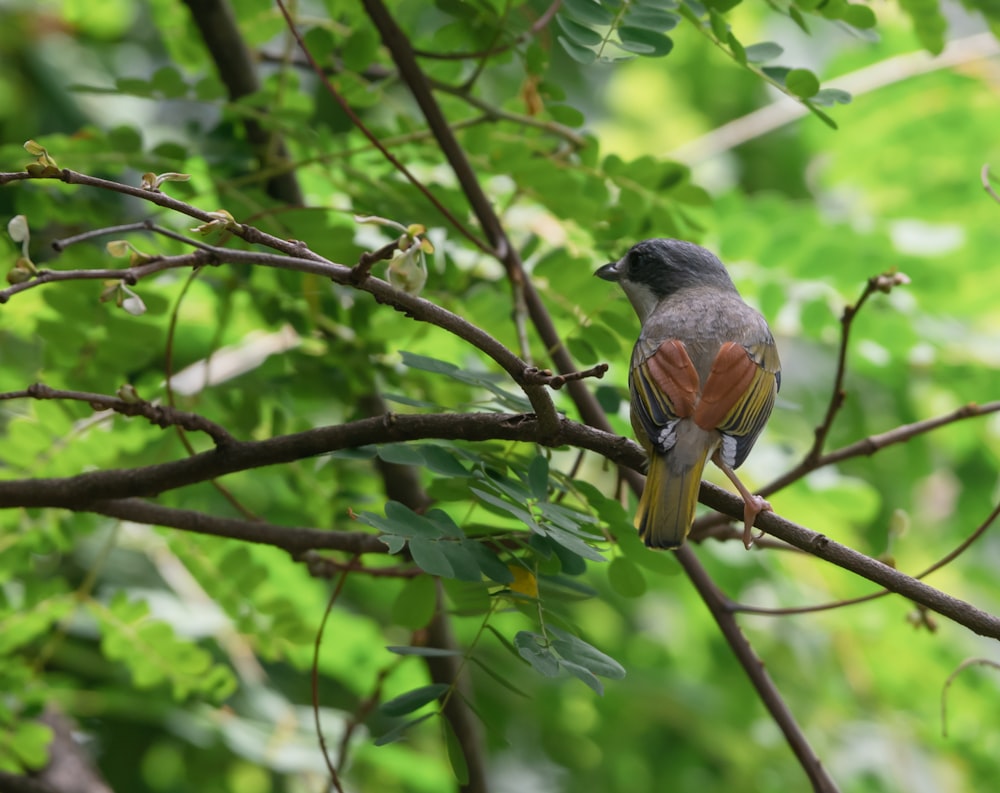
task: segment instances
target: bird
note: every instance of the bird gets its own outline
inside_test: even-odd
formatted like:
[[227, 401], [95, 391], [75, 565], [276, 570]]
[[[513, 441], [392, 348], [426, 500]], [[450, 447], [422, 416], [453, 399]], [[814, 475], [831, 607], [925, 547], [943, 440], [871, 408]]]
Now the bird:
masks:
[[691, 528], [704, 466], [710, 458], [734, 484], [744, 501], [744, 545], [749, 550], [754, 540], [753, 525], [760, 512], [772, 510], [769, 502], [749, 491], [734, 471], [744, 462], [770, 415], [781, 383], [780, 361], [774, 339], [764, 316], [744, 302], [720, 259], [708, 250], [690, 242], [664, 237], [637, 242], [620, 260], [602, 265], [594, 274], [621, 287], [639, 318], [642, 327], [631, 357], [629, 377], [631, 427], [648, 455], [647, 477], [635, 517], [635, 526], [648, 548], [680, 548]]

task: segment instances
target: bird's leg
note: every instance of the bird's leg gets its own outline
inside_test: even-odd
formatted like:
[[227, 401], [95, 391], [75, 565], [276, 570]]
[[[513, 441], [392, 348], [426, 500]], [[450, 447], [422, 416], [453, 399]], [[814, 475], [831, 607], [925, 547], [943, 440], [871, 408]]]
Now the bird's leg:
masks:
[[[763, 511], [772, 511], [772, 507], [765, 499], [758, 495], [752, 494], [740, 480], [734, 470], [723, 462], [718, 453], [713, 457], [713, 462], [722, 470], [738, 490], [744, 501], [744, 525], [743, 542], [748, 551], [756, 538], [752, 534], [753, 525], [758, 515]], [[763, 536], [763, 531], [757, 537]]]

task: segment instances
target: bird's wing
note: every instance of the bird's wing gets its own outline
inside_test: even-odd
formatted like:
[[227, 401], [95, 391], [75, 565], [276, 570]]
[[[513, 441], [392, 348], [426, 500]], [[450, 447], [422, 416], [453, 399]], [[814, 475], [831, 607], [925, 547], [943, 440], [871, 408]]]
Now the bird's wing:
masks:
[[745, 459], [764, 426], [771, 412], [780, 383], [780, 365], [773, 339], [769, 336], [762, 341], [748, 345], [731, 342], [724, 343], [717, 354], [693, 415], [696, 424], [706, 430], [715, 429], [723, 434], [722, 455], [724, 462], [732, 468], [738, 467]]
[[630, 377], [631, 405], [633, 420], [637, 419], [655, 449], [665, 454], [674, 444], [672, 428], [677, 419], [693, 416], [698, 398], [700, 379], [683, 342], [676, 339], [668, 339], [655, 347], [648, 341], [640, 340], [635, 349]]

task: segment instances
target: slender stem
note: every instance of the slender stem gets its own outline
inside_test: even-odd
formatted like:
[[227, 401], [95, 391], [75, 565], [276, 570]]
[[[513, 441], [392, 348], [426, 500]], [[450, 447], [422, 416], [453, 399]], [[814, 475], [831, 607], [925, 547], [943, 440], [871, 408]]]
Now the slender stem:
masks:
[[710, 611], [730, 647], [751, 679], [755, 689], [802, 766], [817, 793], [836, 793], [837, 787], [820, 762], [781, 696], [779, 691], [759, 658], [729, 612], [725, 598], [696, 557], [690, 547], [684, 546], [676, 552], [678, 560]]

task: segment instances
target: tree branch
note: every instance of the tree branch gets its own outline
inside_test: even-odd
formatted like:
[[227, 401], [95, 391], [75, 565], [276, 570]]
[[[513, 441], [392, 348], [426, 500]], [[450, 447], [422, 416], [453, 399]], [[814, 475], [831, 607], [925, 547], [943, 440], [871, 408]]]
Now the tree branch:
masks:
[[24, 398], [43, 400], [64, 400], [85, 402], [96, 410], [108, 410], [130, 417], [140, 416], [147, 419], [151, 424], [164, 428], [171, 426], [179, 426], [190, 431], [203, 432], [209, 435], [217, 445], [224, 445], [233, 441], [233, 436], [224, 428], [200, 415], [145, 401], [137, 397], [133, 400], [93, 393], [54, 389], [37, 382], [24, 390], [0, 393], [0, 401]]
[[276, 525], [260, 521], [212, 516], [194, 511], [169, 507], [144, 501], [138, 498], [124, 498], [112, 500], [98, 500], [80, 507], [80, 511], [90, 512], [133, 522], [173, 528], [194, 533], [272, 546], [285, 550], [297, 557], [311, 550], [334, 550], [356, 555], [367, 554], [388, 554], [388, 547], [375, 535], [368, 532], [350, 532], [312, 528]]
[[[253, 56], [240, 32], [231, 5], [225, 0], [184, 0], [197, 26], [205, 46], [217, 69], [232, 101], [258, 92], [261, 88]], [[267, 180], [267, 192], [274, 198], [287, 204], [303, 206], [304, 201], [299, 184], [292, 170], [281, 167], [291, 159], [282, 139], [274, 132], [263, 127], [256, 119], [247, 117], [243, 122], [248, 140], [258, 155], [262, 170], [278, 166], [278, 170]]]

